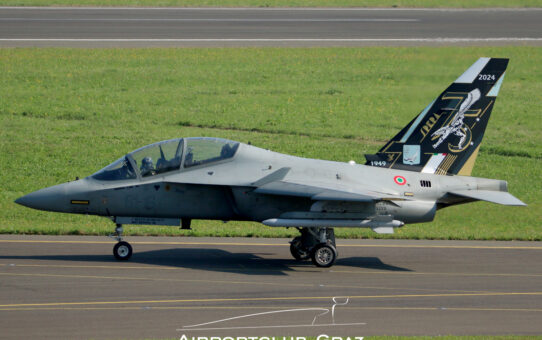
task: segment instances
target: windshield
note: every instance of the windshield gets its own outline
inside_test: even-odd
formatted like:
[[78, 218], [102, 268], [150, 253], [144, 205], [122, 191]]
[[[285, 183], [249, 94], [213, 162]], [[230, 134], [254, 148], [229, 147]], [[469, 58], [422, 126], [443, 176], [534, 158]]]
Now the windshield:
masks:
[[183, 139], [175, 139], [149, 145], [139, 149], [129, 154], [134, 161], [136, 166], [139, 170], [142, 177], [147, 177], [179, 169], [181, 163]]
[[128, 158], [129, 157], [124, 156], [108, 166], [94, 174], [92, 178], [99, 180], [103, 180], [107, 181], [112, 180], [117, 180], [136, 179], [136, 173], [133, 168]]
[[184, 168], [188, 168], [193, 166], [210, 163], [232, 158], [239, 147], [239, 143], [223, 139], [215, 138], [189, 138], [185, 140], [187, 145], [186, 150], [186, 154], [184, 164]]

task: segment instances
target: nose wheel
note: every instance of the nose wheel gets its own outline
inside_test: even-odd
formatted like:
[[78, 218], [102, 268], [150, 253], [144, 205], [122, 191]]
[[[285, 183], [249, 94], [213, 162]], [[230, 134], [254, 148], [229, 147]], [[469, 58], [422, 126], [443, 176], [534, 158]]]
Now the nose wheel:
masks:
[[116, 259], [119, 260], [127, 260], [131, 257], [132, 253], [132, 247], [128, 242], [122, 241], [116, 244], [113, 249], [113, 253]]
[[108, 236], [118, 241], [116, 245], [114, 246], [113, 250], [113, 254], [116, 259], [121, 261], [127, 260], [132, 256], [133, 250], [131, 245], [127, 241], [123, 241], [122, 237], [123, 229], [121, 224], [117, 224], [115, 229], [115, 233]]

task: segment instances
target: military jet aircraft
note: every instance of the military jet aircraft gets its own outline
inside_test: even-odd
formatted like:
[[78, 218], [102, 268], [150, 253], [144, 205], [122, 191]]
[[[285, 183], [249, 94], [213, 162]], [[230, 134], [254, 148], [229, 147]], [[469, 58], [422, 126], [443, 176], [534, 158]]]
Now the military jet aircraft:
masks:
[[301, 234], [291, 241], [290, 252], [297, 261], [311, 259], [317, 267], [330, 267], [337, 257], [333, 227], [370, 228], [378, 233], [389, 233], [407, 223], [429, 222], [434, 219], [437, 210], [453, 205], [482, 200], [505, 205], [526, 205], [509, 193], [506, 181], [469, 177], [493, 106], [503, 80], [508, 59], [480, 58], [381, 149], [376, 155], [366, 155], [367, 163], [363, 165], [297, 157], [278, 153], [234, 141], [216, 138], [180, 138], [160, 142], [137, 149], [87, 178], [42, 189], [17, 199], [16, 203], [36, 209], [59, 212], [98, 215], [108, 217], [116, 223], [114, 255], [118, 260], [128, 260], [132, 254], [132, 247], [122, 239], [122, 224], [175, 225], [190, 228], [191, 219], [256, 221], [272, 227], [296, 227]]

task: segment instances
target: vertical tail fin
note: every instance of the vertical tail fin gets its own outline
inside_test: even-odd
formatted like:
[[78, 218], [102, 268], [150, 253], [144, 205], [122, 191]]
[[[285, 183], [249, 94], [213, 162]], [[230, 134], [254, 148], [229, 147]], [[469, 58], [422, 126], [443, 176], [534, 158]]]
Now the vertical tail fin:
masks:
[[470, 175], [494, 104], [504, 77], [508, 59], [488, 58], [481, 58], [469, 68], [436, 99], [431, 103], [376, 154], [372, 155], [366, 155], [367, 161], [366, 165], [428, 173]]

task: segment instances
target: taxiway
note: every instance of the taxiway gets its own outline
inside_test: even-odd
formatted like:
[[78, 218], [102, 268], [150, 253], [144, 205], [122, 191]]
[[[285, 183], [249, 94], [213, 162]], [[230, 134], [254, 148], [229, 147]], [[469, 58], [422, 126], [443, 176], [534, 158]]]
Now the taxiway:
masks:
[[324, 334], [358, 336], [380, 335], [499, 334], [540, 334], [542, 330], [542, 245], [538, 242], [409, 241], [403, 240], [337, 240], [340, 259], [331, 269], [316, 268], [309, 262], [297, 262], [290, 257], [287, 239], [127, 237], [134, 247], [134, 255], [129, 262], [116, 262], [111, 253], [113, 242], [104, 237], [0, 236], [0, 242], [0, 338], [175, 338], [183, 336], [228, 336], [285, 335], [304, 336]]

